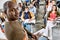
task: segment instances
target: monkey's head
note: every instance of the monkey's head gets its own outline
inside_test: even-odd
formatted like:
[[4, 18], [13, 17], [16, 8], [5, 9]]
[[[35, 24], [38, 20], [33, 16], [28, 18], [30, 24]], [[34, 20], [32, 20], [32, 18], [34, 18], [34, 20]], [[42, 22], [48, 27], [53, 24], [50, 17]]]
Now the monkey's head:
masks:
[[13, 21], [18, 19], [18, 16], [19, 14], [17, 10], [17, 6], [15, 5], [16, 4], [11, 1], [7, 1], [6, 3], [5, 1], [3, 8], [4, 6], [4, 13], [6, 14], [8, 21]]

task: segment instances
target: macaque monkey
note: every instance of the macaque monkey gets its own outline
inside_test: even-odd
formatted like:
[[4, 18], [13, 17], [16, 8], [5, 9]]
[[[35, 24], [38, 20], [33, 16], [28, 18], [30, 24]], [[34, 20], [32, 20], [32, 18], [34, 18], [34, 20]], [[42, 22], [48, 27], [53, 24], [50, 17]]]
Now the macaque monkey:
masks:
[[7, 1], [6, 3], [5, 1], [3, 8], [4, 6], [4, 12], [6, 15], [6, 17], [8, 21], [5, 22], [5, 33], [8, 40], [28, 40], [27, 32], [25, 31], [21, 24], [18, 20], [19, 14], [16, 8], [16, 5], [11, 1]]

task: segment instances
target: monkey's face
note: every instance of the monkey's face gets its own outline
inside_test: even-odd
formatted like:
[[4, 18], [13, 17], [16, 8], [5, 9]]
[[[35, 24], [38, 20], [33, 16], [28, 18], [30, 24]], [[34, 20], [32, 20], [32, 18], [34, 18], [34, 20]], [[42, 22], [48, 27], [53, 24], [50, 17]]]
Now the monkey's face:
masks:
[[7, 17], [9, 21], [17, 20], [18, 18], [19, 13], [18, 13], [17, 9], [13, 8], [9, 8], [7, 11]]
[[11, 21], [17, 20], [18, 18], [18, 16], [17, 5], [11, 1], [8, 1], [4, 3], [4, 11], [6, 15], [8, 20]]

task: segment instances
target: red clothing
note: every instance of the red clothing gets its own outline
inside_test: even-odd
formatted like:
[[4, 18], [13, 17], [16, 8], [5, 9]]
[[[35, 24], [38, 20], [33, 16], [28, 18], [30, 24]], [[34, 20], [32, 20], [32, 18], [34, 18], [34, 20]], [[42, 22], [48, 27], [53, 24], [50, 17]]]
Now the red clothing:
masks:
[[56, 13], [50, 13], [50, 18], [49, 16], [50, 20], [54, 20], [56, 17], [57, 16]]

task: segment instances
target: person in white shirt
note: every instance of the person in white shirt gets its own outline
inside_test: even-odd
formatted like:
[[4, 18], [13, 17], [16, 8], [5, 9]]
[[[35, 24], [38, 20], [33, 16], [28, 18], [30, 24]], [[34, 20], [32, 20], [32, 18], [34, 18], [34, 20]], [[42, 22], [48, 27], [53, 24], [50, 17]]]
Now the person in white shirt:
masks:
[[34, 13], [35, 16], [36, 12], [36, 8], [31, 2], [30, 6], [29, 11]]

